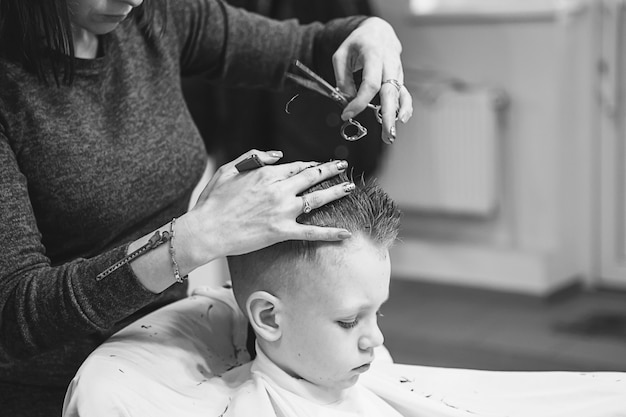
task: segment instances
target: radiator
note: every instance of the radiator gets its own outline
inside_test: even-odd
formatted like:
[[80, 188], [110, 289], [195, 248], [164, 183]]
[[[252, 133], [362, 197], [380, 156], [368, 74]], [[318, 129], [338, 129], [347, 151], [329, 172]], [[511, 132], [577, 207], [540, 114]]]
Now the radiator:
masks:
[[412, 119], [405, 125], [398, 124], [398, 140], [388, 148], [383, 161], [380, 182], [403, 210], [419, 211], [477, 216], [490, 216], [498, 207], [499, 148], [502, 134], [500, 120], [506, 99], [502, 93], [486, 88], [481, 89], [461, 90], [449, 89], [439, 94], [433, 99], [425, 100], [423, 92], [412, 91], [414, 98], [414, 111]]

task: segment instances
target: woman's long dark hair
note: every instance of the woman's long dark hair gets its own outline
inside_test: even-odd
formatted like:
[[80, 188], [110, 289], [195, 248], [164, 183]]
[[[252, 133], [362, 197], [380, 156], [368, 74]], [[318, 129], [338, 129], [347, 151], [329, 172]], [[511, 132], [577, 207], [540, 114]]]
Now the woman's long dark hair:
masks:
[[[0, 0], [0, 55], [19, 62], [27, 69], [35, 73], [42, 82], [49, 83], [52, 78], [57, 85], [64, 84], [71, 84], [74, 77], [74, 51], [69, 9], [67, 0]], [[145, 0], [142, 4], [131, 12], [133, 17], [148, 36], [158, 36], [165, 28], [165, 14], [166, 1]], [[161, 9], [160, 31], [156, 35], [154, 29], [154, 16], [156, 7]]]

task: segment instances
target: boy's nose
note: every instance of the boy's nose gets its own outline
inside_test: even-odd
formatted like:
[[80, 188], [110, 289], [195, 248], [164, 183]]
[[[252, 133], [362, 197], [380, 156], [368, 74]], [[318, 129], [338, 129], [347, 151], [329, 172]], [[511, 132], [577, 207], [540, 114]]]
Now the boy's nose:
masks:
[[371, 330], [362, 336], [359, 340], [359, 349], [366, 351], [377, 347], [382, 345], [384, 341], [384, 337], [377, 323], [372, 326]]

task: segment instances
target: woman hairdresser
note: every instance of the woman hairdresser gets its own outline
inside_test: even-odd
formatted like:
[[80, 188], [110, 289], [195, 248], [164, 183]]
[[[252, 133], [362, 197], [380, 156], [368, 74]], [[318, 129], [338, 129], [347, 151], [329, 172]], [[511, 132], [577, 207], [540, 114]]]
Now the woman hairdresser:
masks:
[[[184, 277], [194, 269], [218, 257], [247, 252], [287, 239], [334, 240], [349, 238], [347, 230], [307, 227], [294, 222], [298, 214], [350, 193], [350, 183], [312, 194], [306, 201], [297, 193], [347, 168], [342, 161], [319, 164], [299, 162], [276, 165], [282, 155], [279, 151], [251, 152], [220, 168], [202, 193], [194, 209], [185, 213], [190, 195], [204, 169], [206, 157], [203, 142], [191, 120], [180, 91], [180, 74], [202, 73], [226, 85], [280, 88], [291, 63], [297, 58], [315, 69], [332, 59], [338, 86], [355, 97], [341, 115], [346, 119], [360, 112], [379, 90], [383, 107], [383, 140], [393, 140], [396, 113], [403, 122], [411, 116], [411, 98], [404, 87], [399, 42], [389, 24], [377, 18], [349, 18], [324, 24], [298, 26], [294, 21], [276, 22], [230, 7], [218, 0], [30, 0], [0, 0], [0, 273], [0, 409], [5, 416], [54, 416], [60, 413], [65, 388], [84, 358], [108, 335], [149, 310], [185, 295]], [[254, 152], [262, 169], [247, 171], [238, 163], [248, 164]], [[364, 80], [357, 92], [351, 74], [362, 68]]]

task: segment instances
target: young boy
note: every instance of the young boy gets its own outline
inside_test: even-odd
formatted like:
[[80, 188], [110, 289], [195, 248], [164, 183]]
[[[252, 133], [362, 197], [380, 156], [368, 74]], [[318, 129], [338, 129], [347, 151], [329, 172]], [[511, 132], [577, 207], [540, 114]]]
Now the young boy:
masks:
[[[251, 368], [254, 382], [265, 386], [277, 415], [301, 416], [318, 415], [401, 416], [394, 408], [366, 388], [357, 384], [360, 375], [368, 370], [374, 358], [374, 351], [384, 340], [377, 323], [380, 307], [388, 299], [390, 278], [389, 249], [398, 234], [400, 213], [396, 205], [378, 186], [368, 183], [357, 187], [350, 195], [299, 217], [300, 223], [347, 228], [353, 237], [343, 242], [286, 241], [246, 255], [234, 256], [228, 259], [234, 294], [238, 304], [248, 319], [255, 333], [257, 356]], [[324, 188], [347, 181], [345, 175], [322, 183], [316, 188]]]
[[[83, 364], [67, 390], [63, 417], [207, 417], [306, 417], [310, 416], [445, 417], [572, 417], [625, 417], [626, 375], [616, 372], [502, 372], [406, 365], [377, 360], [369, 371], [377, 347], [382, 348], [383, 337], [377, 325], [377, 314], [388, 295], [390, 270], [388, 249], [397, 235], [399, 210], [378, 187], [363, 184], [346, 197], [300, 217], [300, 222], [346, 227], [354, 236], [340, 243], [285, 242], [263, 250], [229, 259], [236, 301], [231, 288], [197, 288], [190, 297], [165, 306], [121, 330], [94, 351]], [[251, 362], [245, 345], [248, 319], [257, 337], [255, 359]]]

